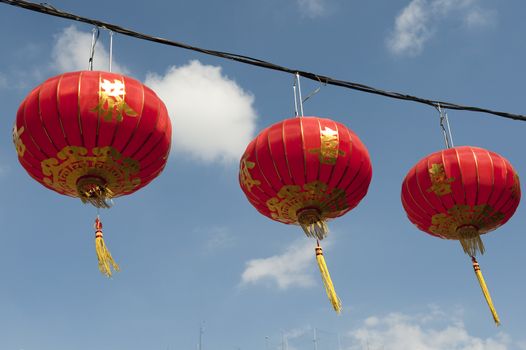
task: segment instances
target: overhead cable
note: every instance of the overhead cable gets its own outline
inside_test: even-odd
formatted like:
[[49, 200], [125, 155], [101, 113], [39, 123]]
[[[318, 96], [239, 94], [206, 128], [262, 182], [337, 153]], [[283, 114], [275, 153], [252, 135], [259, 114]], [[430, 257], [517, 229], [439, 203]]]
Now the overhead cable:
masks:
[[416, 102], [438, 108], [454, 110], [460, 110], [485, 113], [516, 120], [526, 121], [526, 116], [524, 115], [498, 111], [474, 106], [467, 106], [444, 101], [428, 99], [393, 91], [388, 91], [357, 83], [333, 78], [323, 75], [305, 71], [298, 69], [293, 69], [255, 58], [239, 54], [213, 50], [192, 46], [187, 44], [145, 34], [121, 27], [117, 25], [106, 22], [77, 15], [59, 10], [50, 5], [45, 3], [39, 4], [21, 0], [0, 0], [0, 2], [10, 5], [45, 14], [58, 17], [89, 24], [128, 36], [165, 45], [177, 47], [213, 56], [236, 61], [242, 63], [291, 74], [296, 74], [302, 77], [329, 85], [337, 86], [396, 99]]

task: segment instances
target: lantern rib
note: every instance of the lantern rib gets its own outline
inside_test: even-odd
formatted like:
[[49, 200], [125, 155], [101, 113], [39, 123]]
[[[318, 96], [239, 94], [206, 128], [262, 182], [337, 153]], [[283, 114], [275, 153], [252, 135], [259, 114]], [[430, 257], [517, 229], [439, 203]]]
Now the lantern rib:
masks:
[[336, 151], [334, 166], [331, 167], [330, 173], [326, 181], [327, 184], [331, 184], [333, 179], [333, 176], [335, 172], [336, 166], [338, 163], [338, 162], [340, 155], [340, 136], [339, 131], [340, 133], [338, 126], [336, 122], [333, 122], [333, 126], [334, 126], [336, 131], [336, 135], [338, 135], [338, 144], [337, 153]]
[[56, 153], [60, 151], [60, 149], [55, 143], [47, 129], [46, 125], [42, 116], [41, 100], [41, 96], [43, 89], [43, 88], [39, 89], [39, 90], [37, 98], [38, 102], [38, 114], [40, 121], [42, 129], [54, 151], [54, 153]]
[[355, 146], [353, 138], [349, 130], [346, 127], [346, 131], [348, 135], [349, 139], [350, 147], [349, 154], [347, 158], [347, 163], [344, 171], [338, 180], [338, 182], [335, 187], [339, 189], [343, 180], [346, 176], [347, 171], [351, 168], [349, 165], [353, 155]]
[[[501, 193], [498, 193], [492, 202], [496, 208], [496, 204], [499, 203], [505, 190], [503, 187], [500, 192]], [[503, 164], [506, 172], [506, 179], [507, 177], [507, 168], [506, 163], [505, 163], [503, 158], [499, 157], [498, 158], [500, 163]]]
[[[475, 163], [476, 176], [477, 180], [477, 190], [475, 196], [475, 204], [473, 205], [480, 205], [479, 201], [480, 185], [479, 165], [479, 162], [476, 154], [472, 147], [471, 149], [470, 147], [471, 152], [472, 152]], [[481, 203], [484, 204], [486, 203]]]
[[492, 153], [487, 150], [486, 151], [487, 155], [490, 161], [491, 167], [491, 183], [492, 187], [487, 199], [488, 203], [491, 203], [491, 200], [493, 196], [495, 185], [495, 167], [492, 155], [490, 154]]
[[[418, 188], [417, 194], [419, 194], [422, 199], [422, 204], [426, 204], [427, 208], [423, 208], [425, 207], [419, 205], [430, 218], [432, 218], [435, 214], [439, 214], [440, 212], [431, 204], [422, 190], [418, 177], [418, 165], [422, 163], [420, 162], [415, 166], [414, 171], [414, 180], [416, 184], [417, 190]], [[434, 214], [429, 213], [429, 209], [430, 210], [435, 213], [432, 213]], [[427, 167], [426, 170], [427, 172]]]
[[283, 147], [285, 161], [290, 180], [293, 185], [297, 185], [298, 184], [292, 174], [291, 168], [289, 162], [287, 148], [286, 136], [285, 129], [285, 122], [283, 122], [281, 126], [281, 136]]
[[[445, 202], [445, 198], [449, 197], [454, 204], [454, 206], [458, 205], [452, 190], [451, 193], [449, 193], [443, 196], [439, 196], [439, 198], [444, 208], [448, 208], [449, 206]], [[446, 178], [447, 176], [447, 171], [448, 167], [447, 166], [448, 164], [446, 163], [444, 153], [446, 150], [444, 150], [444, 149], [440, 151], [440, 155], [441, 161], [444, 167], [444, 171], [446, 174]]]
[[82, 124], [81, 115], [81, 110], [80, 95], [82, 87], [81, 81], [82, 81], [83, 72], [80, 72], [79, 76], [78, 77], [77, 100], [77, 118], [80, 135], [81, 146], [86, 148], [86, 143], [84, 137]]
[[[97, 148], [99, 145], [99, 137], [101, 120], [101, 116], [100, 109], [97, 109], [97, 123], [95, 137], [95, 144]], [[99, 71], [99, 75], [98, 82], [99, 80], [98, 87], [99, 87], [98, 94], [100, 97], [101, 89], [101, 75]]]
[[[26, 112], [28, 103], [27, 100], [24, 104], [23, 114], [24, 126], [28, 136], [30, 139], [35, 148], [34, 149], [41, 154], [45, 158], [50, 158], [51, 156], [47, 154], [43, 148], [37, 143], [32, 132], [32, 128], [29, 128], [27, 123]], [[41, 158], [43, 157], [41, 157], [30, 152], [34, 157], [36, 159]]]
[[[494, 212], [498, 212], [505, 207], [505, 206], [508, 202], [510, 198], [510, 196], [505, 200], [503, 202], [503, 196], [507, 193], [506, 188], [508, 188], [512, 186], [508, 186], [508, 178], [509, 168], [507, 163], [503, 157], [499, 157], [504, 165], [506, 173], [505, 177], [506, 181], [506, 185], [502, 187], [500, 195], [495, 203]], [[497, 204], [499, 204], [502, 202], [504, 203], [497, 207]]]
[[314, 81], [326, 84], [400, 100], [409, 101], [427, 105], [436, 108], [439, 106], [444, 109], [468, 111], [489, 114], [515, 120], [526, 121], [526, 115], [517, 114], [499, 111], [473, 106], [462, 105], [450, 102], [423, 98], [399, 92], [385, 90], [362, 84], [333, 78], [324, 75], [278, 65], [267, 61], [239, 54], [202, 48], [183, 43], [145, 34], [122, 27], [111, 23], [85, 17], [59, 10], [48, 4], [39, 4], [21, 0], [0, 0], [1, 3], [53, 16], [84, 23], [107, 29], [113, 32], [143, 40], [193, 51], [262, 68], [291, 74], [295, 74]]
[[303, 182], [307, 182], [307, 150], [305, 141], [304, 132], [303, 120], [300, 118], [299, 122], [300, 126], [301, 138], [301, 143], [303, 158], [303, 170], [302, 168], [303, 174]]
[[[421, 200], [416, 203], [418, 203], [418, 207], [424, 211], [428, 216], [431, 219], [435, 214], [439, 214], [441, 212], [439, 212], [431, 205], [422, 191], [422, 188], [420, 187], [420, 183], [418, 180], [418, 165], [422, 162], [418, 162], [414, 169], [414, 175], [413, 177], [416, 185], [415, 192], [418, 192], [413, 194], [420, 196]], [[428, 212], [430, 208], [432, 213]]]
[[462, 187], [462, 193], [464, 194], [464, 198], [462, 204], [467, 204], [466, 192], [464, 184], [464, 178], [462, 170], [462, 165], [460, 160], [460, 156], [457, 149], [455, 148], [453, 148], [454, 151], [457, 158], [457, 162], [459, 170], [460, 178], [460, 183]]
[[360, 164], [360, 165], [357, 170], [350, 182], [345, 187], [344, 192], [349, 194], [347, 196], [348, 198], [351, 194], [354, 195], [356, 190], [357, 190], [361, 187], [359, 186], [355, 186], [358, 184], [357, 181], [361, 172], [363, 172], [363, 167], [364, 163], [366, 163], [365, 159], [362, 157]]
[[270, 129], [269, 127], [266, 131], [266, 141], [268, 149], [268, 150], [272, 164], [278, 180], [280, 184], [285, 184], [278, 169], [275, 161], [275, 157], [272, 154], [272, 149], [270, 141]]
[[63, 75], [61, 75], [58, 80], [57, 85], [55, 92], [56, 109], [57, 117], [58, 121], [65, 140], [65, 144], [70, 144], [66, 133], [64, 127], [62, 120], [62, 113], [60, 112], [59, 99], [59, 95], [58, 93], [60, 89], [61, 84], [63, 77]]
[[[355, 207], [359, 204], [359, 201], [357, 201], [356, 203], [356, 198], [360, 198], [361, 193], [359, 191], [363, 185], [367, 183], [368, 181], [368, 177], [364, 177], [359, 184], [360, 185], [356, 188], [346, 196], [346, 199], [353, 199], [355, 202], [352, 206], [349, 207], [349, 210], [353, 209]], [[366, 192], [365, 192], [363, 196], [361, 197], [365, 196]]]
[[[129, 136], [127, 141], [123, 148], [122, 147], [121, 153], [124, 154], [124, 153], [130, 144], [130, 143], [133, 139], [138, 129], [142, 119], [142, 116], [144, 112], [144, 107], [146, 100], [146, 98], [144, 94], [144, 86], [142, 86], [141, 89], [143, 93], [142, 94], [142, 107], [141, 114], [140, 114], [134, 119], [137, 121], [133, 130]], [[117, 127], [115, 132], [114, 139], [111, 144], [113, 145], [117, 136], [118, 132], [122, 129]], [[157, 115], [159, 115], [160, 111], [157, 111]], [[156, 104], [159, 108], [160, 103]]]
[[159, 115], [157, 112], [157, 117], [156, 124], [143, 140], [141, 140], [140, 144], [137, 145], [131, 154], [130, 157], [134, 159], [142, 160], [144, 158], [136, 158], [137, 154], [142, 151], [148, 145], [149, 145], [152, 135], [155, 133], [155, 129], [157, 125], [159, 117]]
[[[152, 143], [152, 145], [150, 148], [142, 157], [138, 158], [137, 157], [138, 161], [142, 162], [148, 158], [158, 146], [158, 145], [162, 143], [164, 139], [166, 134], [166, 130], [165, 129], [162, 133], [162, 137], [161, 137], [157, 140], [150, 142], [150, 140], [151, 136], [155, 133], [155, 129], [150, 134], [148, 138], [148, 141], [144, 141], [146, 142], [137, 150], [142, 150], [143, 146], [145, 148], [148, 143]], [[134, 158], [136, 154], [133, 154], [135, 155], [131, 157]]]
[[[431, 215], [428, 214], [420, 205], [414, 197], [413, 193], [410, 187], [409, 186], [409, 182], [407, 176], [403, 184], [406, 188], [406, 189], [405, 193], [409, 196], [407, 199], [406, 203], [410, 204], [409, 203], [409, 199], [414, 206], [408, 206], [409, 211], [416, 215], [412, 216], [414, 217], [418, 217], [419, 221], [419, 225], [422, 225], [422, 223], [427, 222], [431, 222]], [[402, 196], [404, 192], [405, 191], [402, 191]]]
[[[447, 208], [444, 204], [440, 198], [442, 197], [438, 195], [435, 195], [434, 198], [438, 199], [437, 200], [436, 202], [441, 206], [440, 210], [437, 210], [431, 200], [433, 197], [433, 194], [429, 194], [429, 196], [426, 196], [426, 199], [429, 199], [429, 203], [431, 203], [435, 209], [439, 213], [447, 212]], [[431, 167], [430, 161], [430, 157], [427, 157], [426, 160], [426, 171], [427, 169], [426, 176], [430, 177], [429, 176], [429, 170]]]
[[[261, 136], [264, 131], [261, 134], [256, 137], [256, 141], [254, 146], [254, 150], [256, 165], [256, 167], [267, 184], [269, 188], [270, 189], [275, 193], [279, 192], [274, 187], [273, 183], [271, 183], [262, 169], [259, 160], [258, 143], [261, 143], [260, 138], [263, 136]], [[275, 195], [272, 195], [268, 194], [270, 199], [271, 198]], [[262, 205], [264, 204], [263, 202]]]
[[[343, 189], [345, 190], [353, 180], [350, 181], [347, 185], [342, 186], [343, 181], [348, 177], [347, 173], [350, 169], [354, 169], [355, 168], [350, 166], [350, 165], [355, 145], [353, 143], [353, 139], [349, 131], [347, 130], [350, 140], [352, 146], [351, 151], [347, 160], [347, 163], [344, 171], [338, 182], [335, 187], [340, 188], [344, 187]], [[356, 175], [356, 173], [353, 177], [353, 179]]]

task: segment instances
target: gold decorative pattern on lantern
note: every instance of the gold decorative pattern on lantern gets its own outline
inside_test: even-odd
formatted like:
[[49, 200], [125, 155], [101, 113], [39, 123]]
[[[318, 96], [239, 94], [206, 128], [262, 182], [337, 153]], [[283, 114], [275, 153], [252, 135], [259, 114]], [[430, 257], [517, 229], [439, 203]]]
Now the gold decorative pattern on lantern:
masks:
[[518, 198], [520, 198], [520, 192], [521, 194], [520, 187], [520, 182], [518, 174], [515, 171], [514, 173], [514, 183], [512, 187], [511, 188], [511, 197], [515, 199]]
[[459, 204], [454, 206], [447, 211], [447, 213], [440, 213], [432, 216], [432, 224], [429, 228], [429, 231], [437, 235], [447, 239], [460, 239], [459, 232], [457, 229], [465, 226], [474, 226], [477, 230], [478, 234], [482, 234], [495, 229], [500, 225], [504, 218], [504, 214], [498, 211], [495, 211], [490, 205], [480, 205], [472, 206]]
[[281, 188], [276, 197], [269, 199], [266, 203], [273, 219], [289, 224], [298, 223], [298, 213], [301, 209], [312, 208], [318, 209], [322, 218], [329, 218], [337, 216], [349, 208], [345, 195], [345, 191], [341, 189], [328, 189], [328, 185], [320, 181], [315, 181], [303, 185], [303, 187], [296, 185], [286, 185]]
[[452, 177], [451, 178], [447, 178], [443, 164], [432, 164], [431, 168], [428, 169], [432, 185], [431, 187], [427, 189], [427, 192], [434, 192], [438, 196], [442, 196], [448, 194], [452, 192], [450, 184], [456, 179]]
[[241, 160], [240, 173], [240, 181], [242, 186], [246, 188], [250, 193], [251, 191], [253, 186], [257, 186], [261, 184], [262, 183], [258, 180], [253, 179], [249, 171], [249, 170], [254, 168], [255, 167], [255, 163], [253, 162], [247, 161], [247, 156], [246, 156]]
[[13, 127], [12, 135], [14, 144], [18, 155], [19, 157], [23, 157], [25, 153], [26, 149], [26, 147], [20, 137], [25, 130], [24, 126], [18, 129], [16, 125], [16, 123]]
[[100, 84], [99, 91], [99, 101], [97, 106], [92, 111], [97, 113], [103, 117], [104, 121], [111, 122], [115, 116], [116, 122], [121, 122], [123, 119], [123, 114], [134, 117], [139, 114], [131, 108], [124, 100], [125, 94], [125, 85], [123, 81], [116, 79], [112, 82], [104, 78]]
[[41, 162], [42, 170], [45, 177], [43, 181], [46, 185], [61, 193], [75, 197], [79, 197], [78, 188], [77, 186], [79, 179], [87, 177], [98, 178], [103, 179], [108, 189], [114, 196], [118, 196], [130, 191], [140, 185], [142, 179], [132, 176], [139, 173], [140, 167], [139, 162], [131, 158], [123, 158], [121, 154], [115, 149], [109, 146], [105, 147], [96, 147], [91, 150], [92, 155], [88, 155], [88, 151], [86, 148], [77, 146], [67, 146], [58, 152], [56, 158], [50, 158]]
[[325, 164], [332, 165], [336, 164], [338, 156], [342, 156], [345, 155], [345, 151], [339, 150], [339, 138], [338, 131], [332, 129], [328, 127], [324, 127], [324, 129], [320, 130], [321, 146], [319, 149], [310, 149], [309, 152], [312, 153], [319, 154], [319, 159], [320, 163]]

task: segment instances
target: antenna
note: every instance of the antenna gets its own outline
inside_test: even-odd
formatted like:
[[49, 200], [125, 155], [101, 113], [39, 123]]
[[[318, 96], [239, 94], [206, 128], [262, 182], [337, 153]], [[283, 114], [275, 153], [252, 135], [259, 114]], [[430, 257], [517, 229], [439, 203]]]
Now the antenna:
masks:
[[203, 350], [203, 346], [202, 348], [203, 343], [202, 343], [204, 332], [204, 321], [202, 321], [200, 325], [199, 332], [199, 337], [198, 350]]
[[282, 331], [282, 347], [281, 345], [282, 350], [288, 350], [288, 344], [286, 336], [284, 331]]
[[314, 350], [318, 350], [317, 337], [317, 332], [316, 328], [313, 328], [313, 338]]

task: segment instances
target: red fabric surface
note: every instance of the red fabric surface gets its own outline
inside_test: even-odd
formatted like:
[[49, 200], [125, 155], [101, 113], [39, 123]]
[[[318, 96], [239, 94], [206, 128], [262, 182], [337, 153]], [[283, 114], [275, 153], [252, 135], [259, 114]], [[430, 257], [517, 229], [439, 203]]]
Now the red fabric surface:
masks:
[[[429, 155], [421, 160], [409, 171], [402, 184], [401, 195], [402, 204], [410, 221], [423, 231], [432, 235], [450, 239], [448, 232], [439, 234], [431, 227], [436, 226], [441, 214], [447, 216], [457, 223], [451, 224], [452, 229], [459, 225], [467, 224], [476, 226], [481, 234], [495, 229], [509, 220], [515, 211], [520, 201], [520, 184], [518, 176], [510, 163], [503, 157], [493, 152], [478, 147], [462, 146], [440, 151]], [[462, 205], [469, 211], [482, 206], [488, 209], [484, 212], [479, 214], [468, 220], [452, 214], [451, 210]], [[440, 180], [433, 180], [433, 166], [443, 169]], [[438, 183], [435, 191], [433, 186]]]
[[[115, 197], [133, 192], [145, 186], [157, 176], [164, 168], [170, 148], [171, 140], [171, 124], [165, 105], [153, 91], [135, 79], [117, 74], [97, 71], [82, 71], [67, 73], [50, 78], [31, 92], [21, 104], [16, 117], [15, 130], [23, 129], [18, 138], [25, 148], [24, 156], [19, 156], [20, 163], [33, 178], [49, 188], [63, 194], [72, 195], [44, 183], [42, 163], [45, 159], [58, 158], [58, 153], [66, 146], [85, 147], [88, 151], [87, 156], [93, 156], [92, 152], [93, 148], [112, 147], [122, 155], [122, 159], [131, 158], [139, 163], [139, 171], [133, 176], [140, 179], [140, 183], [132, 189], [128, 189], [120, 193], [115, 193]], [[117, 86], [123, 85], [123, 94], [116, 93], [117, 97], [112, 97], [111, 92], [102, 109], [97, 109], [107, 81]], [[105, 111], [110, 111], [111, 117], [105, 116]]]
[[[355, 134], [344, 125], [329, 119], [314, 117], [299, 117], [284, 120], [266, 128], [249, 144], [240, 161], [240, 186], [251, 204], [262, 214], [272, 219], [289, 224], [297, 223], [293, 220], [276, 217], [277, 212], [269, 208], [269, 200], [282, 200], [277, 193], [287, 186], [294, 186], [299, 192], [287, 203], [296, 211], [306, 208], [320, 209], [326, 219], [340, 216], [355, 207], [366, 194], [372, 175], [372, 169], [368, 151]], [[313, 184], [321, 184], [322, 188], [320, 197], [309, 196], [307, 187]]]

